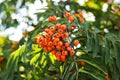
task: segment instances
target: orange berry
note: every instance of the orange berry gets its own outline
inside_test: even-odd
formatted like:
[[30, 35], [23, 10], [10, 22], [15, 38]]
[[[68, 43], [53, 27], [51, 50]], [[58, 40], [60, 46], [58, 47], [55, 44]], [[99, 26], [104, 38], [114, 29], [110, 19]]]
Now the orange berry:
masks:
[[58, 16], [50, 16], [48, 19], [49, 23], [50, 22], [56, 21], [57, 17]]
[[70, 51], [70, 56], [73, 56], [75, 53], [75, 51], [73, 50]]
[[81, 11], [79, 14], [80, 17], [83, 17], [83, 13]]
[[65, 35], [63, 34], [61, 34], [60, 37], [65, 38]]
[[45, 39], [42, 35], [39, 39], [41, 40], [39, 41], [43, 41]]
[[49, 37], [53, 35], [53, 32], [49, 31], [48, 34]]
[[53, 17], [53, 21], [56, 21], [57, 20], [57, 16], [54, 15]]
[[70, 70], [69, 75], [72, 75], [74, 73], [71, 71]]
[[63, 62], [67, 61], [66, 60], [66, 58], [60, 60]]
[[64, 35], [65, 38], [68, 38], [69, 37], [69, 33], [67, 32], [65, 32]]
[[105, 76], [106, 80], [111, 80], [109, 75], [107, 75]]
[[48, 50], [47, 47], [43, 47], [43, 50], [46, 51]]
[[61, 55], [61, 59], [65, 59], [67, 57], [65, 55]]
[[49, 43], [48, 41], [48, 46], [53, 46], [51, 45], [53, 44], [51, 40]]
[[80, 64], [81, 66], [85, 66], [85, 62], [83, 61], [81, 61]]
[[61, 50], [65, 50], [65, 46], [63, 46], [65, 45], [61, 46]]
[[61, 24], [57, 23], [56, 26], [59, 30], [61, 28]]
[[71, 21], [69, 22], [74, 22], [74, 17], [73, 16], [69, 16], [69, 18], [67, 18]]
[[80, 17], [79, 20], [82, 24], [84, 21], [84, 19]]
[[36, 42], [39, 38], [40, 37], [35, 37], [34, 39]]
[[56, 52], [56, 55], [54, 56], [59, 57], [61, 56], [61, 53], [60, 52]]
[[71, 51], [71, 47], [67, 47], [67, 50], [70, 51]]
[[50, 22], [52, 21], [52, 17], [50, 16], [48, 19], [49, 23]]
[[58, 56], [56, 56], [56, 59], [59, 61], [62, 59]]
[[74, 40], [74, 44], [76, 47], [79, 43], [79, 41], [78, 40]]
[[59, 35], [61, 34], [57, 33], [56, 32], [55, 37], [59, 38], [61, 36]]
[[56, 51], [54, 50], [51, 51], [53, 55], [56, 55]]
[[73, 14], [77, 17], [79, 17], [79, 14], [75, 13], [77, 14]]
[[66, 61], [66, 56], [65, 55], [61, 55], [61, 61], [64, 62]]
[[43, 42], [44, 45], [48, 45], [48, 41], [45, 39]]
[[55, 27], [50, 27], [51, 32], [54, 32], [55, 31]]
[[57, 42], [54, 38], [53, 40], [53, 45], [57, 45], [58, 41]]
[[65, 13], [66, 17], [69, 17], [71, 14], [70, 13], [66, 11]]
[[70, 44], [67, 42], [63, 44], [65, 44], [65, 47], [69, 47]]
[[62, 55], [68, 56], [68, 52], [66, 51], [62, 51]]
[[6, 59], [2, 56], [0, 56], [0, 61], [2, 61]]
[[56, 47], [52, 44], [51, 48], [52, 46], [52, 50], [53, 49]]
[[61, 24], [61, 29], [64, 30], [66, 30], [67, 27], [64, 23], [62, 26]]
[[46, 37], [47, 41], [51, 41], [51, 39], [48, 35], [48, 37]]
[[61, 40], [59, 38], [55, 38], [54, 41], [57, 42]]
[[47, 29], [46, 27], [45, 32], [48, 33], [49, 31], [48, 27]]
[[52, 50], [52, 47], [48, 47], [47, 50], [50, 51]]
[[60, 48], [62, 47], [57, 45], [56, 48], [58, 50], [62, 49]]
[[60, 40], [58, 43], [59, 46], [62, 46], [63, 44], [62, 40], [61, 42]]
[[40, 40], [39, 37], [36, 37], [34, 38], [37, 44], [39, 44]]
[[47, 34], [45, 34], [44, 37], [46, 38], [51, 37]]
[[43, 49], [44, 45], [42, 43], [38, 45], [41, 46]]
[[62, 34], [60, 33], [63, 33], [63, 31], [64, 30], [60, 29], [59, 28], [58, 33]]

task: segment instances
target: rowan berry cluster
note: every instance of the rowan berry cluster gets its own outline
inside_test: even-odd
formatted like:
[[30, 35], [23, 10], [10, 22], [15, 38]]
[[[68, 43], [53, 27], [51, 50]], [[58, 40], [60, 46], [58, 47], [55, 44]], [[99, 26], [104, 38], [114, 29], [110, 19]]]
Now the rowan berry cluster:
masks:
[[82, 12], [74, 14], [78, 19], [79, 17], [79, 20], [82, 24], [84, 22], [83, 13]]
[[[67, 57], [72, 56], [75, 54], [75, 51], [71, 45], [71, 44], [75, 44], [73, 45], [76, 46], [80, 43], [79, 42], [78, 40], [74, 40], [73, 43], [70, 43], [69, 38], [71, 34], [70, 30], [71, 31], [66, 24], [63, 24], [57, 23], [53, 26], [49, 26], [51, 27], [47, 28], [42, 32], [46, 33], [42, 36], [39, 36], [41, 37], [35, 39], [36, 41], [40, 46], [41, 47], [42, 47], [44, 51], [52, 52], [53, 55], [55, 55], [56, 59], [59, 61], [65, 62], [67, 58]], [[74, 16], [73, 18], [69, 12], [65, 12], [65, 16], [69, 19], [70, 22], [73, 22], [74, 20]], [[50, 16], [48, 19], [49, 22], [53, 22], [57, 20], [57, 17], [55, 16]], [[76, 28], [76, 26], [71, 26], [72, 29]]]
[[58, 16], [50, 16], [48, 19], [49, 23], [50, 22], [56, 21], [57, 17]]
[[74, 22], [74, 18], [70, 13], [66, 11], [65, 14], [65, 15], [68, 19], [70, 22]]
[[[75, 15], [74, 13], [75, 17], [79, 18], [79, 20], [82, 24], [84, 22], [83, 13], [81, 12], [79, 13], [75, 13]], [[74, 22], [75, 19], [74, 18], [69, 12], [65, 12], [65, 16], [67, 17], [70, 22]]]

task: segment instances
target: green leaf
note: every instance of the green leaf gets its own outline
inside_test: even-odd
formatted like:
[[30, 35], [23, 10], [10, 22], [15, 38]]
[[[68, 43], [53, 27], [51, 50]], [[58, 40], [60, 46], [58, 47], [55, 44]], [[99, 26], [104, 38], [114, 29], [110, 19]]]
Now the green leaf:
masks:
[[107, 70], [106, 69], [103, 65], [96, 61], [94, 59], [87, 56], [86, 58], [86, 56], [82, 56], [79, 60], [78, 58], [77, 61], [83, 61], [96, 68], [101, 71], [105, 74], [107, 74]]
[[65, 66], [64, 69], [66, 69], [62, 72], [64, 72], [62, 78], [64, 80], [68, 80], [69, 76], [69, 73], [73, 68], [75, 64], [74, 62], [70, 62], [72, 63], [68, 66], [67, 64], [67, 69]]
[[30, 61], [30, 65], [34, 65], [40, 56], [40, 53], [36, 54]]
[[[18, 49], [12, 53], [10, 55], [8, 59], [7, 65], [6, 68], [8, 69], [10, 67], [14, 66], [14, 70], [17, 70], [18, 61], [19, 59], [22, 55], [25, 49], [25, 45], [22, 46]], [[15, 65], [10, 65], [13, 64]]]
[[56, 59], [54, 55], [51, 53], [49, 53], [49, 57], [53, 65], [55, 63], [55, 59]]
[[70, 76], [69, 80], [75, 80], [77, 72], [75, 72]]
[[117, 51], [116, 54], [116, 63], [120, 73], [120, 45], [119, 47], [117, 46], [118, 53]]
[[105, 40], [105, 63], [107, 64], [110, 60], [110, 43], [106, 38]]
[[112, 79], [115, 80], [119, 80], [120, 78], [119, 73], [120, 75], [120, 73], [117, 67], [116, 60], [115, 62], [112, 58], [112, 60], [110, 60], [111, 64], [110, 67], [112, 74]]
[[83, 70], [85, 69], [80, 68], [79, 71], [79, 72], [87, 74], [91, 76], [97, 80], [106, 80], [104, 77], [99, 74], [95, 72], [89, 71]]
[[87, 31], [87, 38], [86, 47], [88, 51], [91, 51], [92, 50], [93, 40], [91, 35], [89, 31]]
[[113, 43], [114, 50], [115, 54], [114, 52], [115, 55], [117, 67], [118, 67], [120, 73], [120, 62], [119, 64], [120, 58], [120, 52], [119, 54], [120, 50], [119, 51], [120, 47], [117, 43], [116, 44], [113, 40], [112, 44]]
[[93, 54], [92, 52], [93, 57], [96, 57], [98, 52], [99, 52], [99, 41], [98, 37], [96, 33], [94, 33], [94, 38], [93, 36], [94, 40], [94, 44], [93, 49]]

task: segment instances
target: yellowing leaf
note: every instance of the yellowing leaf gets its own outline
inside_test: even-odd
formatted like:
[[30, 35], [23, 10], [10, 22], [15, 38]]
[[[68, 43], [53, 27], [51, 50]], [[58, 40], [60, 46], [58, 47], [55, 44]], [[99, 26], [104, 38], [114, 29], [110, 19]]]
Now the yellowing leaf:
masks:
[[88, 1], [90, 2], [87, 2], [87, 6], [94, 9], [99, 9], [99, 6], [93, 2], [92, 1]]
[[30, 61], [30, 65], [34, 65], [35, 62], [36, 64], [36, 62], [40, 56], [39, 52], [38, 54], [35, 55]]
[[0, 46], [4, 44], [4, 38], [0, 36]]
[[0, 48], [0, 55], [3, 55], [2, 50], [2, 48]]

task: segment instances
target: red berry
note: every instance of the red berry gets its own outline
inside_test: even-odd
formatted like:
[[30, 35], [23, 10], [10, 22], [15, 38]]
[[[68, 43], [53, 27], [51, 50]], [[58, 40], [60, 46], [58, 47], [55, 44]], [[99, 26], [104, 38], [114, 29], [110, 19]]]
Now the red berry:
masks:
[[83, 61], [81, 61], [80, 64], [81, 66], [85, 66], [85, 62]]
[[74, 44], [76, 47], [79, 43], [79, 41], [78, 40], [74, 40]]
[[84, 19], [80, 17], [79, 20], [82, 24], [84, 21]]

